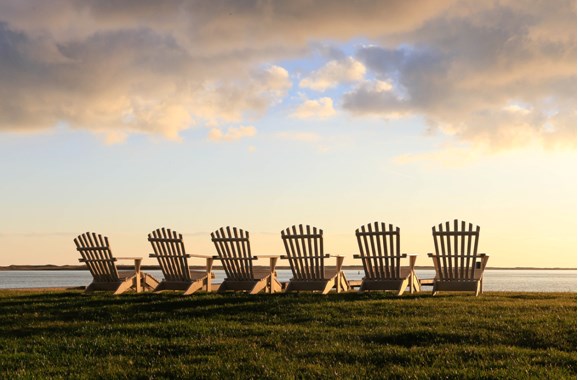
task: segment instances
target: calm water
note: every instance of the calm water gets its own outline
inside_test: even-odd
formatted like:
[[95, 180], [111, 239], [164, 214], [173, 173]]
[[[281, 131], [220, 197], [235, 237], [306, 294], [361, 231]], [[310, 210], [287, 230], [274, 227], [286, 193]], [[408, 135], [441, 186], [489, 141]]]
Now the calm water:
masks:
[[[486, 270], [484, 276], [484, 290], [489, 291], [560, 292], [577, 292], [576, 270]], [[89, 271], [0, 271], [0, 288], [70, 287], [89, 285], [92, 279]], [[351, 280], [358, 280], [362, 278], [364, 271], [352, 270], [345, 270], [346, 277]], [[434, 270], [416, 270], [418, 278], [434, 278]], [[279, 270], [278, 274], [280, 281], [287, 281], [291, 276], [291, 272], [287, 270]], [[220, 283], [223, 279], [224, 271], [216, 270], [214, 282]], [[163, 277], [161, 272], [154, 271], [146, 271], [159, 280]], [[426, 291], [432, 287], [426, 287]]]

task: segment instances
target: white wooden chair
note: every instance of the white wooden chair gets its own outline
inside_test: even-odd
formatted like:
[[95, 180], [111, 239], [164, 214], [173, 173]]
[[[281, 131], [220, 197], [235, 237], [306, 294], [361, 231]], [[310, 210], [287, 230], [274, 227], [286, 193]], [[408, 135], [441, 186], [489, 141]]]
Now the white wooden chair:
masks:
[[343, 263], [344, 256], [332, 256], [336, 258], [336, 267], [325, 267], [325, 259], [331, 257], [332, 255], [324, 253], [323, 244], [323, 231], [315, 227], [299, 225], [290, 227], [282, 231], [281, 234], [286, 253], [286, 255], [280, 257], [288, 260], [292, 271], [293, 276], [287, 286], [286, 291], [318, 291], [326, 295], [333, 287], [338, 292], [350, 290], [350, 286], [341, 268]]
[[386, 290], [390, 290], [397, 291], [398, 296], [402, 294], [409, 285], [411, 294], [420, 290], [420, 285], [414, 270], [415, 262], [418, 255], [409, 255], [409, 266], [401, 266], [401, 259], [407, 258], [408, 254], [400, 253], [400, 229], [390, 224], [375, 222], [360, 227], [356, 231], [356, 235], [360, 254], [354, 255], [354, 258], [361, 259], [365, 274], [359, 291]]
[[[154, 252], [148, 256], [157, 259], [161, 268], [164, 278], [154, 290], [155, 292], [167, 290], [183, 290], [185, 295], [191, 294], [198, 290], [211, 291], [212, 271], [213, 259], [211, 256], [188, 254], [186, 253], [182, 235], [167, 228], [160, 228], [148, 234], [148, 241], [150, 242]], [[192, 270], [189, 268], [188, 261], [190, 257], [206, 258], [206, 266], [204, 271]]]
[[[269, 293], [278, 292], [282, 290], [282, 285], [278, 280], [275, 268], [278, 256], [263, 255], [253, 256], [251, 252], [248, 232], [235, 227], [223, 227], [210, 234], [218, 254], [214, 258], [220, 260], [227, 276], [219, 288], [219, 292], [230, 291], [245, 291], [251, 294], [255, 294], [263, 291]], [[253, 265], [253, 261], [261, 258], [270, 258], [270, 264], [269, 268], [257, 267]]]
[[434, 226], [432, 228], [435, 249], [435, 253], [427, 253], [432, 258], [436, 274], [433, 283], [433, 296], [440, 291], [474, 291], [476, 296], [482, 293], [483, 281], [483, 275], [489, 256], [484, 253], [477, 253], [480, 227], [456, 219], [452, 222], [440, 223], [438, 227]]
[[[138, 292], [145, 290], [151, 290], [158, 285], [158, 281], [151, 276], [145, 273], [140, 271], [141, 258], [135, 257], [125, 257], [113, 258], [107, 237], [95, 233], [87, 232], [78, 236], [74, 240], [77, 249], [81, 256], [80, 261], [86, 264], [93, 278], [93, 282], [86, 287], [85, 292], [89, 292], [97, 290], [106, 290], [113, 291], [115, 295], [130, 290]], [[135, 270], [131, 271], [118, 271], [116, 264], [116, 260], [134, 260], [135, 264]]]

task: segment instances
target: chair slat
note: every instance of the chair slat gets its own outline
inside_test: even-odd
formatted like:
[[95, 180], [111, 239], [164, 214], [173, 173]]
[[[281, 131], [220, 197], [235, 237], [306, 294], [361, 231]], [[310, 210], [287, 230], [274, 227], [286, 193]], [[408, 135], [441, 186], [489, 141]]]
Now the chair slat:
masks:
[[400, 236], [400, 231], [398, 227], [382, 222], [375, 222], [359, 227], [356, 231], [356, 235], [361, 258], [364, 266], [365, 278], [370, 280], [393, 279], [397, 279], [401, 278]]
[[474, 280], [475, 276], [477, 248], [480, 227], [464, 221], [460, 221], [456, 219], [453, 223], [447, 222], [439, 224], [436, 230], [436, 226], [432, 227], [432, 231], [437, 258], [434, 262], [437, 274], [442, 281], [447, 280], [463, 281]]
[[115, 264], [115, 260], [112, 255], [107, 237], [103, 237], [95, 233], [86, 232], [74, 239], [75, 244], [83, 260], [87, 266], [95, 282], [120, 282], [118, 271]]
[[282, 238], [292, 272], [294, 278], [298, 280], [320, 280], [325, 278], [325, 272], [323, 242], [322, 235], [323, 231], [314, 227], [308, 225], [304, 226], [302, 225], [296, 226], [294, 225], [286, 229], [281, 232]]
[[163, 227], [153, 231], [148, 235], [148, 239], [161, 268], [166, 282], [189, 282], [192, 280], [188, 263], [188, 259], [184, 245], [182, 234], [167, 228]]
[[228, 280], [243, 281], [254, 280], [253, 263], [253, 259], [250, 248], [249, 237], [249, 233], [240, 228], [227, 226], [214, 231], [211, 235], [214, 244], [226, 274]]

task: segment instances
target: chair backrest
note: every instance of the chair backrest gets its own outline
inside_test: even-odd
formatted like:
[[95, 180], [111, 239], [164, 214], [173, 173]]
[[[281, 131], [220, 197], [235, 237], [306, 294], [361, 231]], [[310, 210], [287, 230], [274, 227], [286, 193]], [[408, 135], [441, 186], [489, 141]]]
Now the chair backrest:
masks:
[[248, 232], [235, 227], [223, 227], [210, 234], [228, 279], [241, 281], [246, 280], [253, 280], [253, 265]]
[[448, 221], [432, 228], [435, 250], [439, 258], [437, 262], [437, 274], [441, 280], [469, 280], [474, 279], [474, 274], [476, 267], [476, 260], [480, 227], [464, 221], [458, 221], [456, 218], [452, 223]]
[[150, 256], [157, 258], [165, 279], [165, 281], [190, 281], [191, 277], [188, 263], [188, 259], [183, 242], [182, 236], [183, 235], [164, 227], [151, 232], [148, 236], [148, 240], [151, 244], [155, 254]]
[[115, 260], [112, 255], [107, 237], [94, 233], [87, 232], [74, 239], [77, 249], [82, 257], [81, 261], [85, 262], [89, 270], [93, 277], [95, 282], [119, 282], [119, 275], [115, 264]]
[[300, 224], [299, 226], [293, 226], [281, 231], [281, 235], [293, 275], [295, 280], [320, 280], [324, 279], [324, 267], [323, 232], [322, 230], [308, 225], [304, 226]]
[[399, 227], [395, 227], [391, 224], [387, 224], [383, 222], [374, 222], [360, 227], [356, 231], [356, 235], [359, 249], [365, 273], [366, 279], [397, 279], [401, 278], [400, 269], [400, 231]]

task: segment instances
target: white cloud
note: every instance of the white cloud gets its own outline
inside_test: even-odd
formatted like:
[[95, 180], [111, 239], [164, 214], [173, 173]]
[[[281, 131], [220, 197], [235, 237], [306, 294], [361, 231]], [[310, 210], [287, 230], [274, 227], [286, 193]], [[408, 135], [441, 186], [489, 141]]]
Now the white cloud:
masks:
[[229, 127], [225, 133], [220, 129], [215, 127], [210, 130], [207, 138], [211, 141], [232, 141], [254, 136], [257, 132], [256, 128], [252, 126], [241, 126], [237, 127]]
[[503, 110], [514, 113], [525, 114], [529, 114], [532, 110], [528, 107], [523, 106], [518, 104], [507, 104], [509, 105], [503, 107]]
[[324, 66], [311, 74], [300, 81], [300, 87], [312, 89], [318, 91], [324, 91], [330, 88], [332, 88], [342, 83], [348, 83], [362, 80], [366, 72], [365, 66], [360, 62], [351, 57], [340, 60], [333, 60], [329, 62]]
[[300, 105], [296, 109], [291, 116], [302, 119], [317, 118], [324, 119], [333, 116], [336, 112], [333, 106], [333, 100], [328, 97], [324, 97], [317, 100], [306, 100]]

